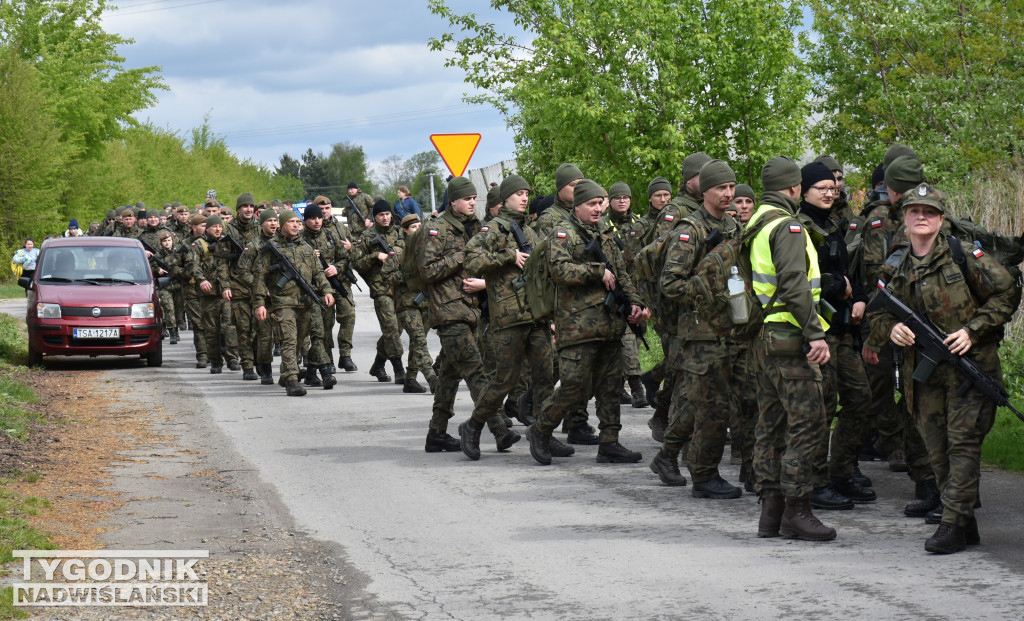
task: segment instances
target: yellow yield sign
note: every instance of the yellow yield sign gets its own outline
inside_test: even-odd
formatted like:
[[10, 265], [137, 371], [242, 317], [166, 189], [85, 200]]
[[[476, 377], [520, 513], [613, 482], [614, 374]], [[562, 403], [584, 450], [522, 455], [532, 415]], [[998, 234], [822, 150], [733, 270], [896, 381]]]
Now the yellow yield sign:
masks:
[[477, 133], [470, 134], [431, 134], [429, 138], [451, 173], [456, 176], [462, 176], [481, 139], [481, 134]]

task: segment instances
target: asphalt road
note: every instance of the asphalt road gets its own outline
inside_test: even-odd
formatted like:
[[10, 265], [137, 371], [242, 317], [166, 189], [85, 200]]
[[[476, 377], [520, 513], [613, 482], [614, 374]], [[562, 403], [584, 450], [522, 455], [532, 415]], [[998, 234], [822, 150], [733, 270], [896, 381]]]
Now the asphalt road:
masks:
[[[406, 619], [760, 619], [765, 618], [1020, 619], [1024, 605], [1024, 476], [988, 469], [981, 478], [984, 507], [978, 514], [983, 545], [948, 557], [927, 554], [922, 545], [935, 528], [901, 514], [914, 489], [906, 475], [890, 473], [880, 461], [862, 464], [862, 471], [873, 479], [881, 500], [846, 512], [821, 512], [819, 516], [840, 533], [833, 543], [812, 543], [755, 537], [759, 507], [753, 495], [730, 501], [696, 500], [686, 488], [663, 487], [646, 466], [657, 450], [645, 423], [652, 410], [623, 407], [623, 444], [644, 453], [642, 464], [604, 465], [595, 463], [596, 447], [577, 447], [577, 454], [544, 468], [532, 461], [525, 439], [501, 455], [485, 430], [482, 460], [473, 463], [460, 454], [427, 454], [423, 450], [432, 396], [403, 394], [395, 384], [379, 384], [367, 374], [378, 333], [370, 299], [364, 294], [359, 298], [355, 359], [360, 371], [341, 375], [334, 390], [311, 389], [305, 398], [288, 398], [282, 388], [241, 381], [239, 371], [216, 376], [194, 368], [189, 332], [182, 344], [165, 347], [165, 367], [144, 374], [153, 381], [191, 385], [211, 425], [223, 433], [224, 450], [240, 454], [274, 492], [297, 528], [343, 552], [348, 562], [367, 578], [366, 594], [374, 600], [374, 617]], [[471, 413], [471, 399], [463, 386], [450, 432]], [[738, 469], [726, 460], [722, 475], [735, 483]], [[3, 303], [0, 311], [23, 315], [23, 304]]]

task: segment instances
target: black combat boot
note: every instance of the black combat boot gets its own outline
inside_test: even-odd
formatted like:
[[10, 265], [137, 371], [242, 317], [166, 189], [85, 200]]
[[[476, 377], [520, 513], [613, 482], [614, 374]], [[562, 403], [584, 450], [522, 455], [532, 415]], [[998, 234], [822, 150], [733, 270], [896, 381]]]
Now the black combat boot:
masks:
[[574, 447], [565, 444], [553, 436], [550, 436], [548, 442], [548, 447], [551, 457], [568, 457], [574, 455], [575, 451]]
[[315, 387], [323, 386], [317, 375], [317, 368], [313, 366], [307, 366], [303, 382], [306, 386]]
[[933, 478], [915, 483], [915, 490], [917, 501], [906, 505], [904, 512], [907, 517], [918, 518], [924, 518], [933, 510], [940, 506], [941, 498], [935, 479]]
[[600, 442], [596, 459], [597, 463], [636, 463], [642, 460], [642, 455], [640, 452], [632, 451], [623, 446], [618, 441]]
[[660, 382], [656, 381], [650, 371], [647, 371], [640, 376], [641, 382], [646, 392], [646, 399], [651, 407], [658, 407], [656, 395], [660, 387]]
[[261, 385], [272, 385], [274, 382], [272, 364], [268, 363], [259, 363], [257, 367], [260, 377]]
[[595, 432], [594, 428], [588, 424], [584, 423], [567, 431], [567, 441], [569, 444], [590, 445], [598, 445], [600, 441], [598, 436]]
[[853, 503], [864, 503], [875, 502], [877, 499], [877, 495], [872, 489], [863, 487], [852, 477], [845, 478], [839, 477], [830, 477], [831, 486], [835, 492], [850, 499]]
[[425, 448], [425, 452], [431, 453], [440, 452], [454, 452], [462, 450], [460, 440], [453, 437], [445, 432], [429, 429], [426, 439]]
[[677, 458], [667, 453], [664, 449], [660, 449], [656, 456], [650, 464], [650, 468], [660, 479], [665, 485], [674, 486], [685, 486], [688, 480], [681, 474], [678, 463]]
[[531, 456], [539, 463], [543, 465], [550, 465], [552, 456], [550, 449], [550, 444], [551, 436], [543, 435], [536, 427], [536, 425], [531, 425], [527, 430], [526, 434], [530, 447]]
[[941, 524], [944, 508], [941, 503], [936, 507], [927, 513], [925, 517], [925, 523], [932, 525]]
[[521, 439], [522, 436], [516, 431], [510, 429], [506, 426], [501, 425], [495, 428], [493, 432], [495, 439], [496, 447], [499, 452], [503, 452], [507, 450]]
[[786, 498], [785, 507], [780, 524], [780, 534], [785, 537], [811, 541], [829, 541], [837, 538], [835, 529], [825, 526], [813, 514], [810, 501], [805, 499]]
[[339, 357], [338, 366], [342, 369], [347, 372], [353, 372], [357, 370], [357, 366], [355, 364], [352, 360], [350, 356], [347, 355]]
[[823, 510], [852, 510], [855, 504], [848, 498], [836, 492], [829, 484], [823, 487], [815, 488], [812, 492], [809, 501], [811, 506], [816, 509]]
[[236, 371], [241, 370], [241, 366], [237, 360], [229, 360], [227, 363], [227, 368], [232, 371]]
[[719, 476], [707, 481], [699, 482], [694, 481], [691, 494], [695, 498], [724, 499], [735, 499], [741, 497], [743, 492], [741, 488], [732, 485]]
[[173, 345], [178, 344], [179, 340], [180, 340], [179, 335], [179, 331], [177, 327], [170, 328], [170, 344]]
[[292, 378], [286, 381], [286, 390], [288, 396], [303, 396], [307, 394], [306, 389], [300, 384], [296, 378]]
[[656, 407], [654, 414], [648, 421], [648, 425], [651, 430], [652, 439], [659, 443], [663, 443], [668, 424], [668, 418], [669, 408], [666, 403], [661, 407]]
[[871, 479], [862, 473], [859, 467], [859, 464], [855, 462], [853, 468], [852, 477], [861, 487], [866, 488], [871, 488], [873, 485]]
[[632, 402], [632, 397], [629, 391], [622, 387], [620, 394], [620, 405], [630, 405]]
[[926, 540], [925, 547], [926, 551], [939, 554], [950, 554], [965, 550], [967, 545], [964, 529], [947, 522], [941, 522], [933, 536]]
[[524, 421], [528, 419], [535, 422], [535, 418], [532, 413], [534, 409], [533, 406], [533, 390], [531, 385], [524, 394], [520, 397], [518, 405], [518, 410], [523, 418], [519, 419], [526, 424], [528, 427], [532, 422], [528, 424]]
[[479, 444], [483, 423], [477, 421], [471, 417], [466, 421], [459, 425], [458, 429], [459, 433], [461, 450], [470, 460], [479, 460], [480, 456], [480, 449]]
[[504, 404], [505, 415], [519, 421], [525, 426], [530, 426], [536, 422], [531, 413], [524, 413], [523, 408], [523, 399], [521, 398], [514, 401], [510, 398], [507, 398]]
[[407, 372], [403, 387], [403, 393], [423, 393], [427, 391], [416, 379], [416, 373], [412, 372]]
[[337, 381], [333, 374], [331, 367], [333, 365], [324, 365], [319, 368], [324, 390], [331, 390], [337, 383]]
[[253, 367], [243, 368], [243, 374], [242, 379], [246, 381], [254, 381], [260, 378], [256, 373]]
[[628, 376], [628, 382], [632, 396], [632, 407], [637, 408], [643, 408], [648, 407], [649, 403], [644, 393], [644, 387], [640, 379], [640, 376]]
[[195, 368], [200, 369], [208, 368], [207, 367], [207, 360], [205, 359], [198, 359], [195, 365]]
[[162, 338], [169, 338], [170, 336], [170, 332], [169, 328], [165, 326], [162, 330], [161, 335]]
[[390, 359], [392, 365], [394, 374], [394, 382], [398, 385], [405, 385], [406, 373], [404, 365], [402, 363], [401, 357], [394, 357]]
[[213, 374], [221, 374], [223, 369], [222, 365], [218, 364], [212, 364], [210, 368], [210, 373]]
[[976, 516], [972, 515], [969, 519], [967, 524], [963, 529], [965, 536], [965, 542], [967, 546], [980, 545], [981, 541]]
[[782, 519], [785, 509], [785, 502], [780, 493], [777, 492], [764, 495], [758, 500], [761, 505], [761, 514], [759, 519], [757, 536], [761, 538], [769, 538], [781, 536], [780, 529]]
[[386, 373], [385, 364], [386, 360], [382, 355], [378, 354], [375, 358], [374, 362], [369, 371], [369, 375], [376, 377], [379, 382], [391, 382], [391, 377]]
[[280, 357], [281, 355], [281, 343], [277, 342], [279, 343], [274, 343], [272, 354], [273, 357]]

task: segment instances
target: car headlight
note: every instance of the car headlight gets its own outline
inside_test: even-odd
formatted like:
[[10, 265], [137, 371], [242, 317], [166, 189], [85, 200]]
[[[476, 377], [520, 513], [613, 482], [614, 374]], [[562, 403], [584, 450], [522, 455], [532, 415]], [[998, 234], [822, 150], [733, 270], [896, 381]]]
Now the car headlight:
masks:
[[138, 303], [131, 306], [131, 319], [147, 319], [155, 317], [154, 303]]
[[60, 319], [62, 316], [60, 304], [48, 303], [41, 303], [37, 303], [37, 317], [41, 319]]

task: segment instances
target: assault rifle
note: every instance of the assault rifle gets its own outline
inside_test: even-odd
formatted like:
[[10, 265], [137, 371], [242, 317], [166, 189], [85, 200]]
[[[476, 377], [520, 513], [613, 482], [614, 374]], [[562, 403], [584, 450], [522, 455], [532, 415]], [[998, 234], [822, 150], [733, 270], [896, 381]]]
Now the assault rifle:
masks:
[[396, 253], [392, 246], [379, 234], [373, 237], [370, 241], [370, 244], [379, 246], [382, 250], [384, 252], [390, 256], [396, 255]]
[[[609, 292], [605, 301], [605, 306], [626, 318], [630, 317], [632, 305], [617, 276], [615, 289]], [[603, 252], [598, 238], [594, 237], [585, 245], [584, 252], [595, 261], [604, 264], [606, 268], [614, 274], [614, 268]], [[648, 351], [650, 348], [645, 338], [647, 327], [646, 323], [639, 325], [627, 321], [627, 325], [634, 334], [642, 343]]]
[[914, 347], [919, 355], [912, 380], [923, 382], [928, 379], [936, 365], [942, 362], [949, 362], [966, 378], [957, 389], [958, 396], [963, 396], [973, 387], [989, 400], [1012, 411], [1020, 420], [1024, 421], [1024, 414], [1018, 411], [1010, 404], [1007, 392], [971, 359], [951, 352], [944, 341], [946, 337], [924, 316], [916, 312], [885, 289], [883, 283], [879, 281], [880, 290], [868, 306], [867, 310], [872, 311], [883, 308], [892, 314], [914, 333]]
[[[341, 280], [338, 273], [331, 277], [326, 277], [329, 283], [336, 292], [341, 293], [346, 293], [343, 282]], [[315, 246], [307, 239], [303, 237], [303, 241], [313, 249], [315, 255], [319, 261], [323, 270], [327, 269], [329, 264]], [[349, 291], [348, 293], [348, 297], [354, 305], [355, 302]]]
[[281, 288], [289, 281], [294, 281], [299, 287], [303, 294], [307, 296], [322, 308], [326, 310], [328, 307], [325, 303], [317, 294], [315, 290], [307, 280], [302, 276], [294, 265], [276, 246], [272, 241], [269, 241], [262, 246], [260, 253], [270, 251], [277, 260], [277, 263], [270, 267], [271, 271], [280, 271], [281, 276], [277, 282], [277, 287]]
[[227, 242], [230, 246], [232, 252], [225, 257], [228, 259], [236, 259], [240, 257], [244, 251], [244, 247], [234, 238], [229, 234], [226, 233], [221, 235], [218, 239], [214, 241], [211, 245], [215, 245], [221, 242]]
[[172, 272], [171, 267], [164, 261], [158, 257], [155, 249], [146, 242], [141, 239], [139, 239], [145, 250], [151, 253], [150, 261], [151, 259], [155, 264], [166, 272], [169, 277]]
[[351, 210], [359, 217], [361, 222], [365, 222], [366, 217], [357, 206], [350, 196], [346, 195], [345, 197], [349, 204]]

